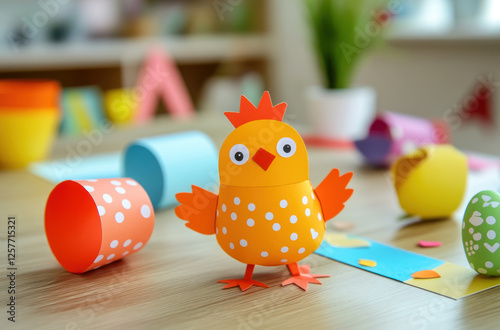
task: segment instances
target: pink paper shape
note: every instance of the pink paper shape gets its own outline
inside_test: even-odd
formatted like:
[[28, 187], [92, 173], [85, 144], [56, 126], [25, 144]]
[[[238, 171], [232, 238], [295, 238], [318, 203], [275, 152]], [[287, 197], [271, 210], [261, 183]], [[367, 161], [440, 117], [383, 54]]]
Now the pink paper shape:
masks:
[[419, 246], [427, 248], [434, 247], [439, 247], [443, 244], [439, 241], [419, 241]]
[[136, 122], [146, 122], [152, 119], [154, 116], [158, 98], [161, 96], [169, 111], [174, 117], [189, 117], [195, 113], [194, 108], [185, 84], [175, 63], [169, 55], [159, 47], [153, 47], [147, 55], [145, 62], [140, 72], [137, 83], [137, 87], [142, 91], [136, 116]]

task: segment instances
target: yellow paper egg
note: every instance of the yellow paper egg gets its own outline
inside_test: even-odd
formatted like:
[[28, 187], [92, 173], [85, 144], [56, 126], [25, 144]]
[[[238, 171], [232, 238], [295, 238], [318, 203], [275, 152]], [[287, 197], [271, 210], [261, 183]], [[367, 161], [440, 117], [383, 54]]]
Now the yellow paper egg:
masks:
[[401, 207], [410, 215], [427, 219], [449, 217], [460, 205], [465, 193], [468, 171], [467, 157], [451, 145], [430, 145], [418, 149], [398, 159], [392, 168], [394, 183]]

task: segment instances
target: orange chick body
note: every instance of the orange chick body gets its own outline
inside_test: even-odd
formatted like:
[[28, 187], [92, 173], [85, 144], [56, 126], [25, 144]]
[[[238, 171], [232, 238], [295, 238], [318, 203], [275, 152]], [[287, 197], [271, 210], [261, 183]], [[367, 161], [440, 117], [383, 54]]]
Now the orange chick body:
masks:
[[215, 234], [220, 247], [230, 256], [247, 265], [245, 277], [241, 279], [219, 281], [227, 284], [224, 288], [239, 286], [243, 291], [254, 285], [266, 287], [268, 286], [251, 279], [255, 265], [269, 266], [286, 265], [293, 276], [281, 285], [295, 284], [305, 290], [309, 283], [321, 284], [316, 278], [330, 276], [309, 274], [309, 266], [298, 266], [297, 262], [314, 252], [321, 244], [326, 228], [325, 222], [338, 214], [352, 194], [352, 189], [346, 189], [353, 173], [341, 175], [337, 169], [332, 170], [319, 186], [314, 189], [309, 179], [309, 166], [306, 146], [297, 131], [282, 121], [286, 106], [286, 102], [273, 106], [268, 92], [265, 92], [257, 108], [242, 95], [239, 113], [225, 113], [236, 129], [223, 142], [219, 156], [219, 169], [220, 187], [219, 196], [195, 186], [192, 193], [181, 193], [176, 196], [181, 205], [176, 208], [176, 214], [182, 219], [188, 221], [185, 226], [204, 234]]
[[320, 204], [314, 193], [312, 185], [308, 180], [300, 183], [273, 187], [252, 187], [248, 188], [225, 186], [221, 186], [217, 210], [216, 229], [216, 235], [218, 243], [227, 254], [242, 263], [266, 266], [277, 266], [300, 261], [315, 251], [321, 244], [326, 228], [322, 213]]

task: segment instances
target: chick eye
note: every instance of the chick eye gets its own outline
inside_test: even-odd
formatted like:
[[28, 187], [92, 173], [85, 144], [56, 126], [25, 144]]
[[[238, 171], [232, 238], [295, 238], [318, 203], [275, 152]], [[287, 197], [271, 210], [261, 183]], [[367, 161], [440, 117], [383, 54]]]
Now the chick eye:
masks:
[[290, 138], [286, 137], [281, 139], [280, 139], [277, 144], [277, 151], [280, 156], [287, 158], [293, 156], [296, 150], [296, 144], [294, 140]]
[[250, 154], [248, 149], [245, 145], [241, 144], [236, 144], [230, 149], [230, 153], [229, 155], [232, 162], [237, 165], [241, 165], [245, 164], [248, 160]]

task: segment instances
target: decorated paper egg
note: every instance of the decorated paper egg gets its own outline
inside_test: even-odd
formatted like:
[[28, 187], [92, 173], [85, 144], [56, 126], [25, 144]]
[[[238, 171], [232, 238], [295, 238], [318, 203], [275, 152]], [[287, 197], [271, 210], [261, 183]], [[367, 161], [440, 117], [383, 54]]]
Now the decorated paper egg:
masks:
[[464, 216], [462, 228], [462, 239], [465, 253], [471, 267], [479, 273], [494, 276], [500, 276], [500, 194], [494, 191], [486, 190], [476, 194], [469, 203]]

